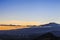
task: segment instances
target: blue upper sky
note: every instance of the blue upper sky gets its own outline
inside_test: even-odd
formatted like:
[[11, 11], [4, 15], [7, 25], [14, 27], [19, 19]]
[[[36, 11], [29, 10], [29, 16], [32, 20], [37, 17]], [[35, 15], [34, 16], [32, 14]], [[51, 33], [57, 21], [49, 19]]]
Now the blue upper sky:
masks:
[[29, 22], [30, 21], [41, 22], [45, 23], [43, 22], [56, 22], [60, 23], [60, 0], [0, 0], [0, 22], [5, 21], [16, 20], [20, 21], [24, 21]]

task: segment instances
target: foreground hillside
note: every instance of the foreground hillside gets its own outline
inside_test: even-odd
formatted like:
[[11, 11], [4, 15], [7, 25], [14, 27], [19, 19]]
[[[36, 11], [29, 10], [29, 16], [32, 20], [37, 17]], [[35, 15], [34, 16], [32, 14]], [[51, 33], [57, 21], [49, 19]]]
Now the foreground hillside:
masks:
[[[43, 39], [45, 40], [46, 39], [46, 37], [49, 37], [49, 39], [52, 37], [52, 39], [55, 39], [55, 38], [60, 38], [60, 31], [58, 31], [59, 29], [57, 30], [56, 28], [51, 29], [51, 28], [24, 28], [24, 29], [16, 29], [16, 30], [0, 30], [0, 39], [2, 39], [2, 40], [39, 40], [40, 39], [43, 40]], [[57, 31], [54, 30], [56, 29]], [[41, 39], [42, 38], [42, 39]], [[57, 39], [56, 40], [57, 40]]]

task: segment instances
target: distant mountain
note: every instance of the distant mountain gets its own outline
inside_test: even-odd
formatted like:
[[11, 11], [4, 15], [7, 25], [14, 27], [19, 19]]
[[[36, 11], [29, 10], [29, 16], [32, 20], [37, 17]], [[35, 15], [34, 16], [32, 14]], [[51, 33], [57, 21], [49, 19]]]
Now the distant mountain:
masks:
[[55, 27], [60, 26], [60, 24], [53, 22], [50, 23], [37, 26], [36, 25], [30, 26], [27, 27], [31, 28], [44, 28], [51, 27]]
[[[41, 25], [42, 27], [30, 28], [19, 29], [11, 30], [0, 30], [0, 35], [6, 36], [4, 35], [13, 36], [20, 38], [19, 37], [23, 38], [23, 37], [27, 38], [31, 38], [35, 36], [40, 36], [49, 32], [50, 33], [51, 33], [56, 36], [59, 37], [60, 37], [60, 24], [54, 23], [48, 23], [50, 24]], [[48, 26], [52, 26], [53, 27], [48, 27]], [[45, 27], [46, 28], [43, 27], [44, 25]], [[13, 38], [14, 37], [12, 37], [12, 38]]]
[[21, 26], [21, 25], [9, 24], [0, 24], [0, 26]]
[[[46, 32], [48, 32], [52, 30], [52, 31], [57, 30], [55, 31], [59, 30], [60, 32], [60, 24], [54, 23], [48, 23], [50, 24], [41, 25], [42, 27], [30, 28], [17, 29], [13, 30], [0, 30], [1, 33], [14, 34], [12, 35], [17, 34], [27, 34], [27, 35], [31, 33], [40, 33], [48, 31]], [[43, 28], [44, 25], [46, 28]], [[53, 27], [48, 27], [48, 26], [52, 26]]]
[[60, 26], [60, 24], [59, 24], [53, 22], [51, 23], [45, 24], [43, 25], [39, 25], [42, 26]]
[[60, 24], [59, 24], [53, 22], [46, 24], [38, 26], [42, 28], [51, 27], [56, 27], [60, 26]]

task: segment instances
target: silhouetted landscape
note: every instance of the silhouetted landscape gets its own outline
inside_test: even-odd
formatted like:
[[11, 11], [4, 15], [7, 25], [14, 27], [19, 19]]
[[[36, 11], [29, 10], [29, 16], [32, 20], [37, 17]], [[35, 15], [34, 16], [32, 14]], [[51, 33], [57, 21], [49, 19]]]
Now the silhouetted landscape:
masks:
[[0, 40], [60, 40], [60, 0], [0, 0]]
[[33, 26], [29, 28], [18, 29], [10, 30], [0, 30], [0, 40], [60, 40], [60, 24], [54, 23], [50, 23], [46, 24], [33, 27], [35, 26]]

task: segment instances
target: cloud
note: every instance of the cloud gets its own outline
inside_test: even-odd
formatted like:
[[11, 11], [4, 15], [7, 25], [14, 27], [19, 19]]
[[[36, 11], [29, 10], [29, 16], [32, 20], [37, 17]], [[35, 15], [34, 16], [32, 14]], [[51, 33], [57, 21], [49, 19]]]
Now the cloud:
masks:
[[16, 24], [27, 25], [39, 25], [41, 23], [33, 21], [30, 21], [26, 22], [28, 21], [24, 21], [14, 20], [8, 20], [10, 21], [6, 21], [0, 22], [2, 24]]
[[0, 22], [0, 24], [21, 24], [23, 26], [11, 26], [13, 27], [9, 26], [3, 26], [1, 27], [0, 25], [0, 30], [7, 30], [18, 29], [27, 28], [29, 27], [23, 25], [39, 25], [39, 23], [38, 22], [30, 21], [31, 22], [24, 21], [12, 20], [8, 21], [6, 21]]

